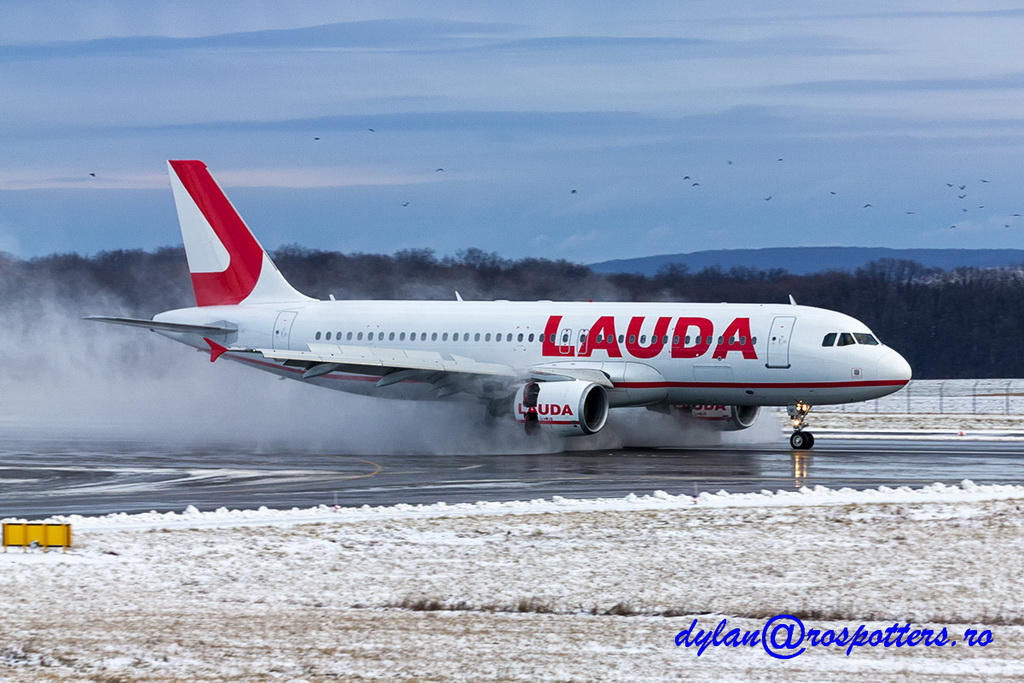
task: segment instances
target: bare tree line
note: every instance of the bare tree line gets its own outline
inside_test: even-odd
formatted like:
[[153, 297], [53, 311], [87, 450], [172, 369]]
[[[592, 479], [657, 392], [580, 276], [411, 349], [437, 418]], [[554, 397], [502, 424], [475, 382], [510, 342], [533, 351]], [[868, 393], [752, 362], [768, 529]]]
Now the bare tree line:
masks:
[[[926, 268], [912, 261], [880, 260], [852, 272], [835, 271], [809, 275], [794, 275], [782, 270], [708, 269], [692, 272], [680, 267], [666, 267], [654, 276], [596, 273], [586, 266], [565, 261], [534, 258], [511, 260], [477, 249], [467, 249], [454, 256], [439, 257], [428, 249], [403, 250], [392, 255], [339, 253], [287, 246], [273, 252], [274, 261], [297, 289], [317, 298], [360, 299], [453, 299], [456, 290], [466, 299], [520, 299], [786, 303], [790, 294], [801, 304], [838, 310], [864, 321], [887, 343], [899, 350], [913, 366], [916, 379], [1024, 377], [1024, 270], [967, 268], [950, 271]], [[26, 260], [0, 254], [0, 309], [28, 305], [50, 298], [64, 301], [64, 309], [88, 314], [115, 313], [140, 316], [194, 304], [184, 252], [180, 247], [165, 247], [152, 252], [139, 250], [102, 252], [95, 255], [57, 254]]]

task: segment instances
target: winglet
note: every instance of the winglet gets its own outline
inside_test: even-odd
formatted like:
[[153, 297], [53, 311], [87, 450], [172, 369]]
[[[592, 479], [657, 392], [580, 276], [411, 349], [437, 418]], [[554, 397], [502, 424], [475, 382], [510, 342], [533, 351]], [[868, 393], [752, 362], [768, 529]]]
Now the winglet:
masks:
[[228, 350], [228, 348], [211, 340], [211, 339], [204, 337], [203, 339], [210, 347], [210, 363], [214, 362]]

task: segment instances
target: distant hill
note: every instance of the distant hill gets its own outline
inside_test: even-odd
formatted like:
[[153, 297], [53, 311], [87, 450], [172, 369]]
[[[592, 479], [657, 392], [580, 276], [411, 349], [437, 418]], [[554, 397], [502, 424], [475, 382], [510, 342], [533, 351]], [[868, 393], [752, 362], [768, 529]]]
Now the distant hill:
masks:
[[793, 274], [802, 275], [832, 270], [852, 271], [870, 262], [882, 259], [910, 260], [925, 266], [950, 270], [962, 267], [986, 268], [1016, 266], [1024, 263], [1024, 250], [1014, 249], [903, 249], [856, 247], [791, 247], [777, 248], [713, 250], [606, 261], [589, 265], [597, 273], [631, 273], [653, 276], [662, 267], [671, 264], [685, 265], [692, 272], [716, 266], [726, 271], [734, 267], [747, 267], [759, 271], [783, 269]]

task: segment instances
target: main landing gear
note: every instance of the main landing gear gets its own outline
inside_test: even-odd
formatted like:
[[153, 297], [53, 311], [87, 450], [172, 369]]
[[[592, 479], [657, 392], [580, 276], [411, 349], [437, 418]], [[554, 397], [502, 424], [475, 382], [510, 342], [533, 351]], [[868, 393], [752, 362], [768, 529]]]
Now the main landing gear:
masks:
[[793, 406], [788, 407], [788, 412], [791, 424], [794, 430], [790, 437], [790, 443], [792, 448], [796, 450], [806, 450], [812, 448], [814, 443], [814, 437], [812, 433], [804, 431], [805, 421], [808, 414], [811, 409], [810, 405], [803, 402], [799, 402]]

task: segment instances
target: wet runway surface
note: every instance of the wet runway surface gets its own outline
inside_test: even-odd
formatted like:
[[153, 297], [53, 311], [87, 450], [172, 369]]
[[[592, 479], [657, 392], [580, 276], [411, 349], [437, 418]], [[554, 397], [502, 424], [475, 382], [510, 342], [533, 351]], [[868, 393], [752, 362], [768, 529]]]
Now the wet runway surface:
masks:
[[0, 517], [40, 517], [55, 514], [103, 514], [113, 512], [180, 511], [190, 504], [207, 511], [215, 508], [308, 507], [320, 504], [351, 506], [411, 503], [498, 501], [562, 496], [570, 498], [617, 497], [663, 490], [676, 495], [723, 490], [734, 492], [787, 489], [819, 485], [833, 487], [923, 486], [937, 481], [952, 484], [967, 478], [980, 483], [1024, 484], [1024, 442], [1003, 442], [820, 439], [813, 452], [796, 452], [778, 445], [723, 449], [623, 449], [536, 455], [369, 455], [276, 451], [254, 452], [227, 447], [183, 451], [167, 445], [133, 442], [8, 441], [0, 450]]

